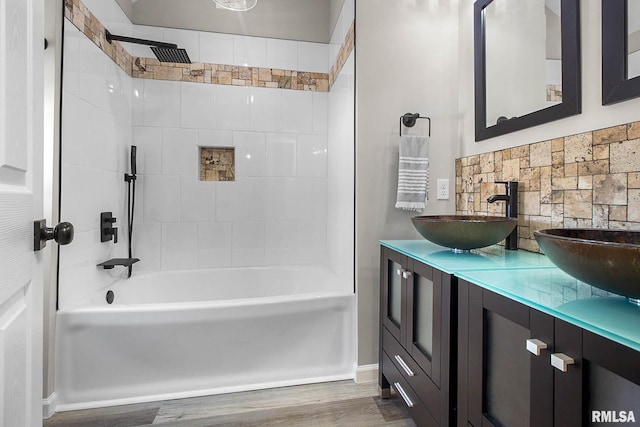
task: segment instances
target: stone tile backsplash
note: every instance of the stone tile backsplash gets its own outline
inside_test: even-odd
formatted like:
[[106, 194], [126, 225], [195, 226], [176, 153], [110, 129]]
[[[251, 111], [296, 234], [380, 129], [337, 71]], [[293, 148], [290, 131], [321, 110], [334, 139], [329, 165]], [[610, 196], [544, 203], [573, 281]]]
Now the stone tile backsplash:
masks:
[[456, 210], [458, 214], [503, 215], [505, 203], [501, 202], [489, 204], [486, 199], [492, 194], [501, 194], [506, 190], [495, 181], [519, 181], [519, 248], [540, 252], [534, 237], [534, 231], [547, 228], [561, 228], [584, 227], [640, 230], [640, 121], [621, 125], [512, 148], [456, 159]]

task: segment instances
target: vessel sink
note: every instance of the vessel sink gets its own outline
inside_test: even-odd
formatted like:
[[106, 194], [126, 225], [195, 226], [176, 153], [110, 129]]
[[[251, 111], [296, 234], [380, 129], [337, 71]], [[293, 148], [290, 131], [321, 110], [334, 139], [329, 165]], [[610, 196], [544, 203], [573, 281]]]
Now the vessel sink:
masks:
[[640, 299], [640, 232], [596, 229], [549, 229], [533, 232], [540, 247], [547, 257], [558, 267], [573, 277], [590, 285], [614, 293], [635, 299]]
[[417, 216], [412, 218], [413, 225], [424, 238], [436, 244], [453, 249], [455, 251], [462, 251], [489, 246], [503, 240], [513, 231], [517, 224], [517, 219], [504, 217], [469, 215], [441, 215], [437, 216]]

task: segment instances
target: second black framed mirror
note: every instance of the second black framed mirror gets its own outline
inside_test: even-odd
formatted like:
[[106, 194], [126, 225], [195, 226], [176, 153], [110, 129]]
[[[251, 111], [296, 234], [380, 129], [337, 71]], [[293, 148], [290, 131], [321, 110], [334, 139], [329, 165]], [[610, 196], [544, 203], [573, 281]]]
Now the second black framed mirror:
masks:
[[474, 7], [475, 110], [475, 140], [480, 141], [581, 113], [580, 28], [579, 0], [476, 0]]
[[640, 0], [607, 0], [602, 2], [602, 105], [608, 105], [634, 98], [640, 96]]

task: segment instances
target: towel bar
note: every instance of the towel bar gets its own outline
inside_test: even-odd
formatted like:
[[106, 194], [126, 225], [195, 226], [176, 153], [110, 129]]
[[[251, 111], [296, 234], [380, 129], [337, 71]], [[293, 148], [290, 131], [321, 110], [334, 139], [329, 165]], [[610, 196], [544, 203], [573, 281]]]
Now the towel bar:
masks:
[[416, 123], [416, 119], [427, 119], [429, 123], [428, 128], [428, 137], [431, 133], [431, 119], [428, 117], [423, 117], [418, 113], [406, 113], [402, 116], [400, 116], [400, 121], [399, 132], [402, 137], [402, 125], [409, 127], [413, 127]]

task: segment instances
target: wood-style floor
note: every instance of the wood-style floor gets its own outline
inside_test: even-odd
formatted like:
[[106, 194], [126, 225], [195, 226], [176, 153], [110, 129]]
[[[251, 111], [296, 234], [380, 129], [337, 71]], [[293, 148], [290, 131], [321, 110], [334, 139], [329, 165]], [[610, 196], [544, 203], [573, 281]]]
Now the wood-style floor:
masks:
[[390, 399], [379, 399], [377, 383], [355, 384], [351, 381], [334, 382], [247, 392], [96, 409], [57, 413], [49, 419], [44, 421], [44, 427], [140, 427], [154, 425], [166, 427], [254, 426], [310, 426], [415, 427], [401, 401], [394, 393]]

